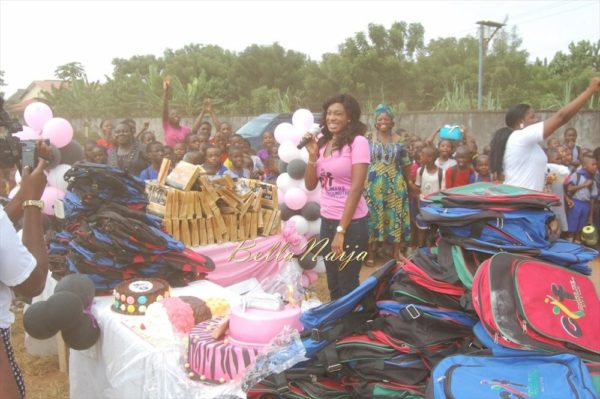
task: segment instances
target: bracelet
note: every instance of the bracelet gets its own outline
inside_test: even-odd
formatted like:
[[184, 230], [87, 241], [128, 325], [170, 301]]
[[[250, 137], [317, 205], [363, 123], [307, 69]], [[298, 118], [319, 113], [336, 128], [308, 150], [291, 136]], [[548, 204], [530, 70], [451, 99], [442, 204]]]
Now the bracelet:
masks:
[[316, 161], [312, 161], [308, 160], [307, 163], [309, 165], [316, 165], [317, 163]]
[[44, 208], [44, 202], [40, 200], [27, 200], [22, 203], [22, 208], [24, 209], [29, 206], [33, 206], [37, 207], [41, 210], [45, 209]]

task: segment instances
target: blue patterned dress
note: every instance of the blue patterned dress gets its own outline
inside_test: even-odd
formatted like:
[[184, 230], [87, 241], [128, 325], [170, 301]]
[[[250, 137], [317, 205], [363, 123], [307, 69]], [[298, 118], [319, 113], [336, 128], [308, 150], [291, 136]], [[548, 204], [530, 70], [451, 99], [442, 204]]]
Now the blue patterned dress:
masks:
[[410, 225], [409, 206], [407, 185], [402, 173], [402, 168], [410, 163], [408, 155], [403, 143], [399, 142], [388, 143], [384, 144], [373, 139], [372, 134], [367, 134], [370, 143], [371, 161], [369, 167], [365, 193], [369, 210], [369, 240], [378, 242], [399, 243], [410, 241]]

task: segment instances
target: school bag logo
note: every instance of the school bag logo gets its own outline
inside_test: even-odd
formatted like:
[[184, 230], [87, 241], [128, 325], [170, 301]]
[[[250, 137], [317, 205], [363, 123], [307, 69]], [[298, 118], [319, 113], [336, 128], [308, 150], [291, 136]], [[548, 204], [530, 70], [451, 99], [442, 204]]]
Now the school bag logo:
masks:
[[[580, 295], [578, 295], [578, 288], [574, 280], [571, 280], [571, 285], [573, 289], [573, 292], [567, 292], [562, 285], [554, 283], [551, 284], [553, 295], [547, 295], [544, 302], [553, 305], [552, 311], [555, 315], [560, 316], [561, 325], [566, 332], [570, 335], [577, 338], [582, 336], [583, 332], [578, 322], [578, 320], [585, 316], [584, 305]], [[574, 311], [570, 309], [573, 304], [577, 305], [578, 310]]]
[[525, 399], [530, 397], [526, 391], [528, 386], [524, 384], [515, 383], [507, 380], [481, 380], [479, 384], [486, 385], [490, 385], [490, 388], [495, 391], [499, 391], [499, 398], [506, 399]]

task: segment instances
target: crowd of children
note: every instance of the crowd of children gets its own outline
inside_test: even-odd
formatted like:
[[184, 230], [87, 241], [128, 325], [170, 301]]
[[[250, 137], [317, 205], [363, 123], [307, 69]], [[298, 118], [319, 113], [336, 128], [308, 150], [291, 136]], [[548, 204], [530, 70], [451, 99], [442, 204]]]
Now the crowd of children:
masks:
[[[172, 147], [157, 140], [154, 132], [145, 129], [134, 135], [144, 151], [144, 156], [148, 166], [138, 175], [142, 180], [156, 179], [163, 158], [169, 158], [174, 165], [181, 161], [203, 166], [208, 175], [229, 175], [235, 178], [241, 177], [257, 179], [274, 184], [279, 172], [278, 144], [274, 140], [273, 133], [269, 131], [265, 132], [262, 139], [262, 146], [257, 152], [252, 148], [248, 140], [237, 134], [232, 133], [231, 125], [223, 122], [219, 129], [212, 136], [212, 125], [208, 122], [203, 122], [202, 129], [190, 130], [182, 140], [175, 142]], [[113, 149], [113, 121], [106, 120], [101, 123], [102, 138], [86, 142], [84, 148], [86, 161], [107, 164], [108, 155]], [[131, 125], [131, 120], [124, 121]]]
[[[563, 238], [580, 241], [583, 226], [594, 225], [596, 229], [600, 229], [600, 201], [598, 197], [598, 189], [600, 185], [600, 172], [597, 167], [600, 162], [600, 146], [593, 151], [577, 145], [577, 131], [571, 127], [564, 131], [563, 140], [556, 138], [548, 140], [546, 150], [548, 158], [548, 166], [546, 182], [546, 191], [554, 193], [561, 199], [561, 204], [553, 209]], [[425, 141], [413, 134], [406, 134], [405, 138], [411, 160], [411, 171], [409, 184], [411, 201], [411, 217], [413, 225], [414, 246], [426, 246], [428, 237], [432, 235], [430, 231], [421, 229], [415, 221], [418, 210], [418, 204], [426, 195], [443, 189], [461, 186], [476, 182], [498, 181], [490, 172], [489, 146], [485, 147], [483, 153], [478, 153], [475, 142], [466, 135], [462, 142], [442, 139], [433, 147], [433, 136]]]

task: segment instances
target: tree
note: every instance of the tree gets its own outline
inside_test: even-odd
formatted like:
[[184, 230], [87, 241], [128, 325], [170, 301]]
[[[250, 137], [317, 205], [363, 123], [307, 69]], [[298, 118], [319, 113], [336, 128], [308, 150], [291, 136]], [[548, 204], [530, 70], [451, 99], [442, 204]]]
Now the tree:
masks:
[[55, 75], [58, 79], [62, 80], [71, 81], [82, 79], [86, 76], [85, 70], [82, 64], [78, 62], [71, 62], [66, 64], [58, 66], [55, 70]]

